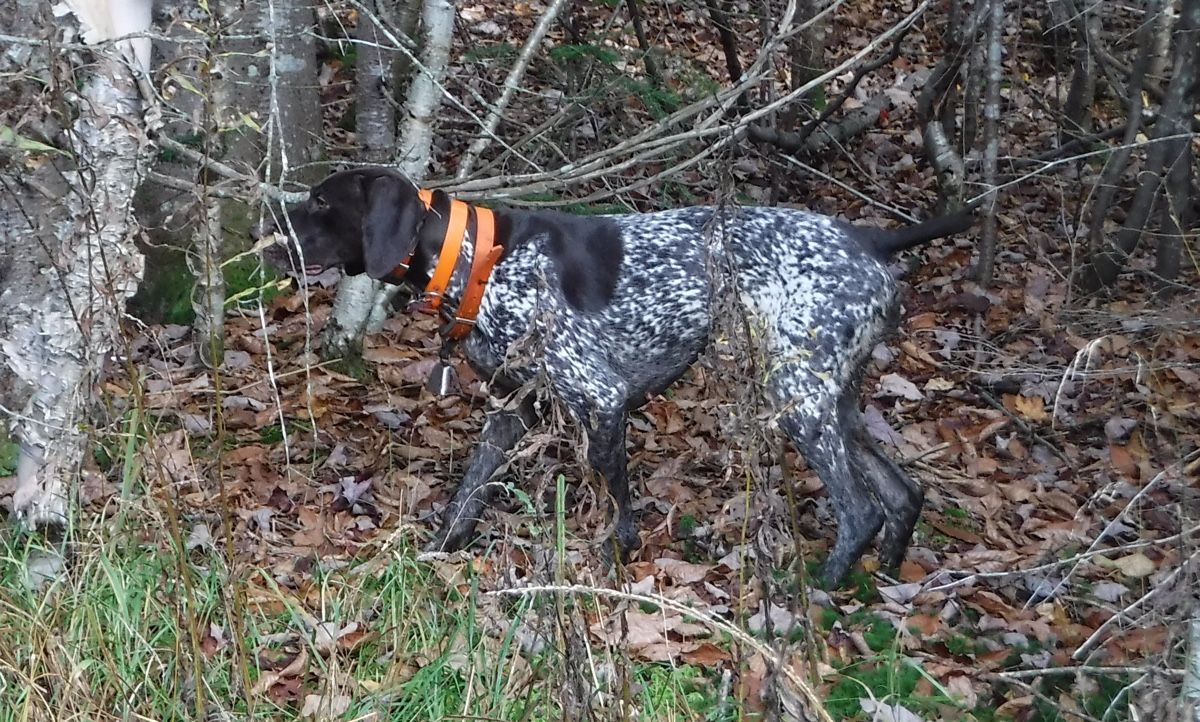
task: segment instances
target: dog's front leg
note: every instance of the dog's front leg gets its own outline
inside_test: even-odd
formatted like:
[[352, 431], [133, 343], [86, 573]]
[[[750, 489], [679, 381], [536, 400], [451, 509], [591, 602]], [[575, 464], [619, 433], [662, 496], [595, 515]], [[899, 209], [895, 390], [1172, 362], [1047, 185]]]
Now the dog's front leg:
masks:
[[536, 422], [538, 417], [535, 407], [535, 393], [528, 393], [515, 409], [503, 409], [489, 414], [462, 481], [443, 513], [441, 529], [427, 548], [430, 551], [454, 551], [464, 548], [470, 541], [481, 514], [492, 498], [493, 492], [488, 483], [504, 462], [507, 454]]
[[586, 425], [588, 438], [588, 459], [592, 469], [603, 477], [616, 506], [615, 515], [614, 535], [619, 555], [622, 560], [628, 560], [631, 554], [641, 546], [637, 527], [633, 520], [627, 474], [627, 462], [625, 446], [626, 415], [622, 410], [594, 412]]

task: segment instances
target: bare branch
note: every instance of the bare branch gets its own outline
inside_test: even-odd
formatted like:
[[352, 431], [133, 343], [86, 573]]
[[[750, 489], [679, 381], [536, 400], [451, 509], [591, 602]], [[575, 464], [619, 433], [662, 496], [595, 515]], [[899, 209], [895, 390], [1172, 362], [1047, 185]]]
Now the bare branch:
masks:
[[460, 161], [455, 180], [462, 181], [469, 176], [477, 160], [490, 141], [489, 136], [495, 136], [495, 132], [504, 113], [519, 87], [520, 82], [534, 56], [567, 0], [554, 0], [531, 34], [505, 80], [504, 90], [484, 122], [482, 135], [474, 140]]

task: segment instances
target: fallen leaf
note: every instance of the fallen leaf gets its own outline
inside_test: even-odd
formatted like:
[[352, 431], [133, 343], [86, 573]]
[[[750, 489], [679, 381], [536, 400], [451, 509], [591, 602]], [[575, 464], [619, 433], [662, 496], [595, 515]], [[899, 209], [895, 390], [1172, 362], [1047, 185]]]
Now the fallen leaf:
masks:
[[1148, 576], [1157, 570], [1157, 568], [1153, 561], [1141, 553], [1134, 553], [1113, 561], [1113, 566], [1126, 576], [1134, 579], [1141, 578]]
[[730, 661], [732, 657], [728, 651], [720, 648], [710, 643], [706, 642], [695, 649], [690, 651], [684, 652], [681, 656], [683, 661], [688, 664], [692, 664], [704, 667], [714, 667], [721, 663]]
[[702, 581], [712, 568], [708, 565], [695, 564], [672, 559], [658, 559], [655, 564], [672, 580], [674, 584], [680, 586], [692, 584]]
[[312, 717], [319, 720], [331, 720], [339, 717], [344, 714], [349, 707], [352, 699], [346, 695], [334, 695], [329, 697], [322, 695], [309, 695], [305, 696], [304, 702], [301, 712], [301, 718]]
[[1014, 403], [1017, 413], [1027, 420], [1038, 422], [1043, 422], [1049, 419], [1050, 415], [1045, 408], [1045, 402], [1040, 396], [1028, 397], [1021, 395], [1016, 395], [1014, 399]]
[[884, 397], [896, 397], [912, 401], [920, 401], [925, 397], [914, 383], [896, 374], [884, 374], [880, 379], [879, 390], [875, 394], [875, 398]]

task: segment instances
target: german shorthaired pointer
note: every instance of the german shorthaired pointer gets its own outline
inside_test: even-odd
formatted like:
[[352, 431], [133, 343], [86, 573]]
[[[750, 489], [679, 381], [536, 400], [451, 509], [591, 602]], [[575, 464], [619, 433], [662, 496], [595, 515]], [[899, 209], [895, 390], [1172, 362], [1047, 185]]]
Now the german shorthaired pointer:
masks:
[[[825, 583], [838, 586], [881, 528], [880, 561], [893, 568], [901, 561], [923, 504], [923, 490], [869, 438], [859, 412], [860, 380], [873, 347], [897, 325], [898, 287], [885, 265], [891, 254], [971, 227], [968, 215], [947, 216], [895, 231], [859, 228], [834, 219], [797, 210], [759, 207], [696, 207], [655, 213], [581, 217], [546, 211], [486, 210], [416, 187], [400, 173], [378, 167], [337, 172], [313, 187], [307, 201], [287, 211], [294, 242], [270, 247], [267, 260], [281, 267], [316, 269], [332, 266], [425, 290], [428, 307], [440, 306], [447, 321], [442, 333], [459, 344], [469, 363], [499, 391], [510, 391], [541, 374], [587, 434], [589, 464], [605, 479], [616, 506], [615, 538], [623, 557], [641, 545], [630, 507], [625, 444], [626, 414], [676, 381], [705, 348], [713, 321], [714, 284], [709, 261], [713, 248], [725, 254], [742, 306], [763, 332], [767, 389], [777, 408], [777, 421], [829, 490], [840, 529], [822, 573]], [[515, 408], [491, 412], [461, 484], [448, 505], [432, 550], [454, 550], [466, 546], [489, 499], [488, 482], [538, 416], [531, 393]]]

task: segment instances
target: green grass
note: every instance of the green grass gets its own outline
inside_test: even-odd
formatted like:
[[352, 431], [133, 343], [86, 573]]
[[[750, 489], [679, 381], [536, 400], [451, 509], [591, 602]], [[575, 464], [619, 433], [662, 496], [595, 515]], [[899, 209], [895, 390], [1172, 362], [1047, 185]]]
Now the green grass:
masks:
[[271, 426], [265, 427], [260, 431], [259, 435], [261, 443], [269, 445], [281, 442], [284, 436], [283, 430], [281, 426], [277, 424]]
[[706, 674], [703, 669], [686, 665], [651, 664], [634, 667], [633, 676], [638, 686], [645, 690], [644, 698], [646, 703], [642, 710], [644, 719], [695, 719], [712, 721], [741, 719], [737, 715], [737, 704], [722, 704], [727, 701], [718, 698], [719, 679]]
[[[15, 473], [19, 454], [19, 448], [16, 443], [7, 440], [6, 436], [0, 435], [0, 477], [13, 475]], [[1, 435], [4, 430], [0, 430]]]
[[472, 61], [486, 59], [506, 59], [515, 58], [518, 54], [518, 49], [510, 43], [506, 42], [502, 42], [495, 45], [482, 46], [473, 48], [465, 52], [464, 59]]
[[917, 706], [912, 704], [912, 696], [921, 675], [915, 667], [894, 663], [890, 660], [881, 658], [856, 664], [841, 670], [844, 676], [831, 690], [826, 702], [829, 713], [836, 720], [866, 720], [871, 718], [862, 709], [860, 699], [873, 696], [877, 700], [893, 703], [899, 702], [913, 711], [917, 711]]
[[[43, 540], [10, 531], [0, 542], [0, 720], [163, 720], [218, 719], [217, 710], [241, 719], [298, 720], [306, 697], [328, 692], [345, 700], [346, 709], [332, 719], [429, 720], [456, 718], [558, 722], [564, 689], [571, 679], [602, 680], [610, 705], [627, 698], [648, 719], [702, 719], [718, 708], [718, 679], [695, 667], [631, 662], [619, 649], [594, 648], [581, 655], [587, 620], [602, 612], [588, 595], [559, 599], [538, 595], [498, 598], [485, 593], [468, 563], [451, 579], [437, 562], [417, 561], [417, 549], [399, 534], [382, 550], [372, 547], [338, 570], [288, 574], [289, 564], [260, 568], [239, 553], [231, 566], [219, 524], [212, 529], [215, 546], [189, 549], [182, 542], [199, 519], [180, 519], [181, 534], [172, 533], [168, 510], [153, 495], [140, 497], [113, 515], [77, 518], [65, 546], [70, 550], [65, 572], [46, 589], [32, 590], [25, 584], [26, 567], [46, 552]], [[313, 642], [314, 628], [354, 631], [331, 650]], [[529, 648], [527, 630], [537, 628], [545, 641], [538, 650]], [[304, 663], [281, 679], [279, 669], [298, 659]], [[113, 474], [136, 467], [112, 458]], [[563, 629], [563, 616], [580, 620]], [[564, 657], [563, 640], [576, 652]], [[564, 510], [559, 508], [560, 545]]]
[[[177, 624], [179, 594], [177, 570], [171, 567], [173, 556], [161, 554], [154, 544], [94, 544], [95, 539], [80, 540], [90, 548], [87, 554], [74, 558], [69, 578], [60, 581], [45, 594], [31, 590], [24, 583], [24, 563], [41, 551], [35, 542], [9, 538], [0, 549], [0, 661], [7, 684], [0, 688], [0, 711], [0, 719], [113, 719], [109, 710], [121, 710], [134, 695], [141, 713], [158, 718], [177, 717], [180, 711], [175, 701], [181, 678], [179, 646], [184, 643]], [[215, 594], [210, 580], [202, 580], [197, 615], [208, 616], [220, 594]], [[218, 687], [228, 688], [228, 675], [219, 673], [206, 680]]]
[[[538, 612], [542, 621], [553, 618], [550, 601], [528, 596], [498, 607], [468, 576], [454, 592], [410, 549], [402, 547], [350, 570], [316, 576], [321, 606], [300, 605], [298, 592], [263, 582], [265, 570], [243, 569], [232, 575], [220, 550], [193, 550], [181, 556], [171, 541], [132, 529], [112, 535], [99, 523], [73, 542], [77, 550], [66, 576], [45, 592], [31, 591], [23, 583], [23, 565], [39, 549], [33, 542], [8, 538], [0, 552], [0, 720], [196, 719], [192, 679], [201, 678], [208, 711], [216, 706], [239, 719], [298, 719], [303, 697], [330, 683], [350, 700], [340, 719], [433, 720], [462, 716], [472, 719], [558, 721], [567, 665], [555, 643], [531, 655], [521, 653], [516, 624]], [[716, 680], [690, 666], [629, 664], [627, 692], [647, 719], [700, 719], [718, 707]], [[302, 649], [308, 660], [299, 677], [301, 701], [279, 701], [277, 690], [259, 688], [273, 671], [258, 669], [257, 660], [292, 660]], [[356, 623], [364, 633], [361, 643], [325, 654], [308, 640], [315, 615], [337, 630]], [[256, 600], [235, 621], [235, 593]], [[499, 617], [513, 622], [506, 631], [495, 633], [494, 623]], [[577, 599], [572, 607], [581, 611], [590, 604]], [[575, 672], [590, 677], [593, 671], [575, 666]]]
[[549, 52], [549, 57], [554, 61], [560, 63], [569, 63], [579, 61], [583, 59], [591, 59], [607, 66], [614, 66], [621, 58], [620, 53], [606, 46], [595, 44], [564, 44], [552, 48]]

